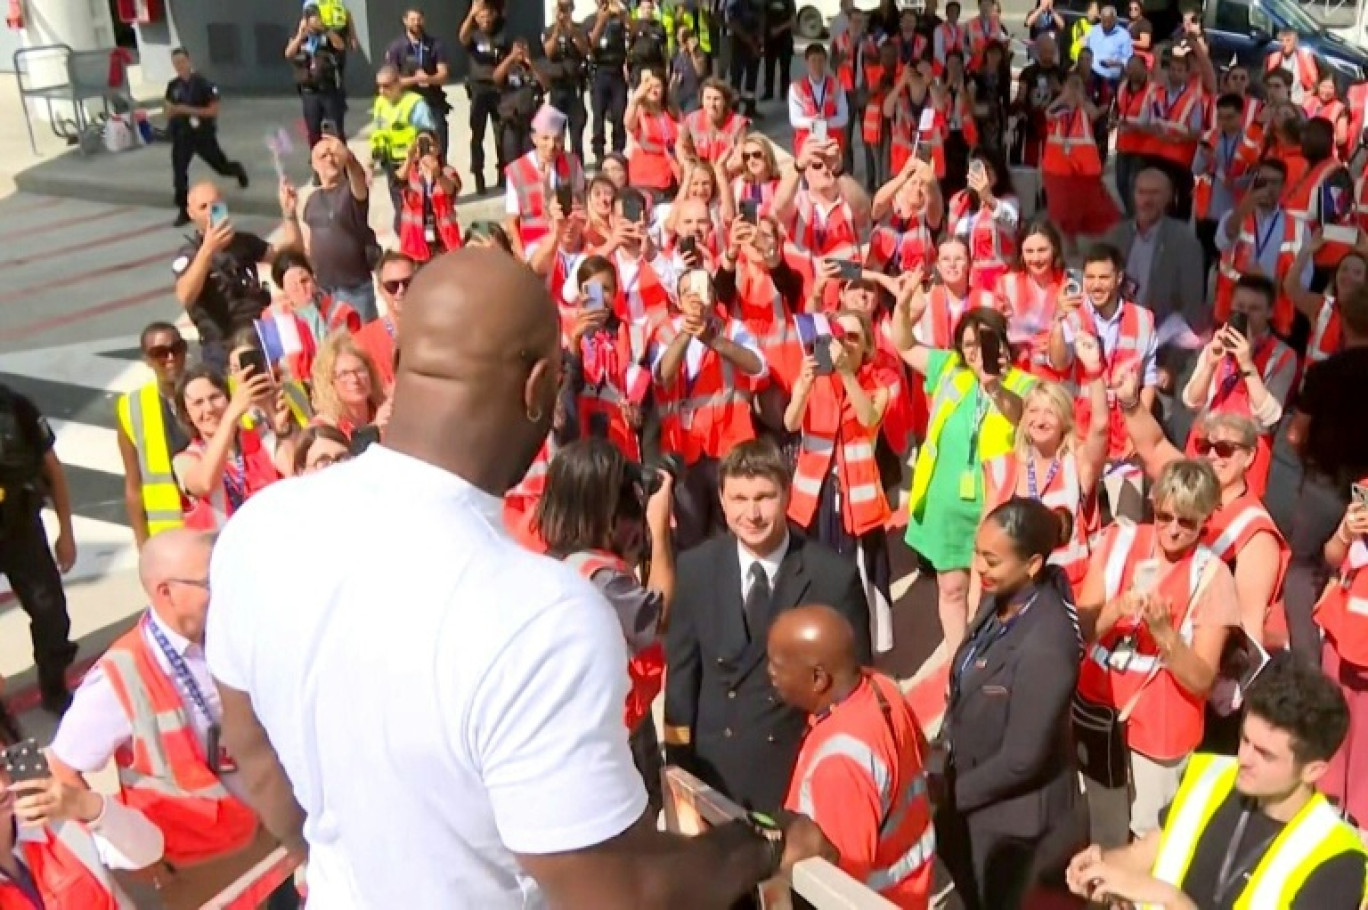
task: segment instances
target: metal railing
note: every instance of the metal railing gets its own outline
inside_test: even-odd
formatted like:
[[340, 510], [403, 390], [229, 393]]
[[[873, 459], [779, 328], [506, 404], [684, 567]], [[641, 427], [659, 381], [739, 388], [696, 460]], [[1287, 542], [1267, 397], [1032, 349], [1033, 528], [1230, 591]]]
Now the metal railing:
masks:
[[[792, 869], [791, 882], [777, 877], [759, 886], [759, 899], [762, 910], [792, 910], [792, 894], [796, 893], [818, 910], [896, 910], [896, 906], [825, 860], [814, 858], [799, 863]], [[695, 836], [714, 826], [741, 818], [745, 811], [720, 793], [684, 770], [671, 766], [662, 772], [666, 828], [673, 832]]]
[[[22, 48], [13, 54], [13, 64], [31, 148], [34, 154], [38, 155], [29, 102], [45, 105], [48, 123], [56, 136], [78, 144], [83, 154], [93, 149], [82, 140], [98, 129], [111, 112], [111, 105], [130, 98], [126, 70], [113, 71], [115, 49], [76, 51], [65, 43]], [[86, 110], [87, 102], [97, 102], [103, 110], [92, 118]]]

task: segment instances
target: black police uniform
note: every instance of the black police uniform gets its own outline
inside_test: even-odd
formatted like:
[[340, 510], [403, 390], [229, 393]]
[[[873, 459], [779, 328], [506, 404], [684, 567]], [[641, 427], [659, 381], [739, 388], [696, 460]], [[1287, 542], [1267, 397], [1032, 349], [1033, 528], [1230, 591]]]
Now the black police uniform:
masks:
[[65, 673], [77, 654], [77, 645], [70, 640], [70, 621], [63, 587], [40, 513], [49, 491], [44, 459], [55, 443], [54, 433], [31, 400], [0, 384], [0, 512], [0, 571], [7, 577], [23, 610], [28, 614], [40, 689], [46, 707], [65, 707], [66, 697]]
[[652, 69], [663, 76], [667, 67], [668, 45], [667, 34], [663, 24], [658, 19], [640, 19], [633, 21], [628, 52], [628, 65], [630, 73], [630, 86], [634, 87], [639, 83], [642, 71]]
[[785, 22], [792, 23], [796, 14], [795, 0], [767, 0], [764, 13], [764, 54], [763, 71], [764, 81], [763, 100], [769, 100], [777, 96], [785, 100], [792, 77], [792, 67], [794, 52], [794, 37], [792, 27], [778, 35], [772, 34], [772, 30]]
[[[388, 49], [385, 56], [385, 62], [395, 67], [403, 77], [408, 77], [421, 73], [435, 76], [439, 64], [450, 66], [449, 52], [442, 41], [425, 33], [416, 41], [405, 35], [396, 40]], [[434, 120], [441, 149], [442, 160], [447, 161], [449, 137], [448, 119], [451, 109], [442, 86], [419, 87], [412, 88], [423, 98]]]
[[[202, 360], [222, 370], [227, 369], [227, 342], [237, 330], [250, 327], [269, 305], [270, 293], [260, 282], [258, 264], [266, 258], [270, 250], [269, 244], [258, 235], [237, 231], [225, 250], [215, 255], [199, 296], [187, 309], [200, 337]], [[197, 231], [178, 252], [171, 269], [177, 280], [190, 265], [204, 241], [203, 235]]]
[[[188, 193], [188, 168], [196, 154], [219, 175], [236, 177], [242, 187], [248, 186], [248, 177], [242, 165], [228, 159], [219, 144], [215, 118], [178, 115], [168, 117], [168, 133], [172, 142], [172, 160], [175, 203], [179, 212], [185, 218]], [[220, 99], [217, 86], [199, 73], [192, 73], [186, 80], [178, 77], [168, 83], [165, 95], [165, 102], [199, 108], [206, 107]]]
[[606, 143], [605, 121], [611, 122], [613, 128], [612, 151], [622, 152], [626, 144], [625, 114], [628, 91], [627, 81], [623, 70], [627, 59], [627, 27], [621, 17], [614, 16], [606, 23], [598, 40], [591, 45], [591, 102], [593, 110], [593, 129], [591, 143], [595, 159], [601, 161], [604, 155]]
[[493, 125], [496, 139], [498, 181], [503, 181], [503, 169], [507, 162], [503, 158], [501, 143], [497, 140], [500, 135], [499, 105], [501, 92], [494, 78], [495, 68], [511, 54], [511, 43], [500, 24], [492, 35], [476, 28], [465, 45], [469, 58], [467, 89], [471, 100], [470, 119], [470, 162], [478, 192], [483, 192], [485, 187], [484, 170], [485, 162], [484, 141], [487, 122]]
[[[553, 53], [540, 63], [549, 84], [548, 102], [567, 117], [569, 134], [568, 147], [578, 158], [583, 159], [583, 136], [587, 121], [587, 114], [584, 98], [585, 81], [588, 67], [587, 60], [573, 40], [565, 34], [557, 36]], [[543, 41], [550, 36], [554, 29], [549, 28], [545, 31]]]
[[498, 145], [500, 151], [501, 173], [503, 164], [514, 162], [532, 148], [531, 123], [542, 100], [542, 88], [530, 65], [511, 64], [500, 90]]
[[[755, 91], [763, 53], [764, 8], [761, 0], [740, 0], [727, 12], [727, 27], [730, 33], [730, 51], [731, 55], [729, 80], [734, 89], [740, 94], [743, 107], [750, 115], [755, 115]], [[757, 44], [754, 48], [740, 38], [739, 33], [751, 38]]]
[[296, 85], [301, 98], [308, 143], [311, 149], [325, 133], [346, 139], [344, 121], [346, 109], [345, 91], [343, 85], [343, 53], [329, 44], [326, 37], [320, 34], [312, 37], [292, 60]]

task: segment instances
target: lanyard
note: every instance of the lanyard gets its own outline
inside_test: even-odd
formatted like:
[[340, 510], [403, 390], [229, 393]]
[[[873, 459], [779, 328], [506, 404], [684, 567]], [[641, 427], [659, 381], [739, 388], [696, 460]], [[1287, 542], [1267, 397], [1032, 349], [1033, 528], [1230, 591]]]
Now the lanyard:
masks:
[[1251, 815], [1253, 810], [1245, 806], [1242, 810], [1226, 851], [1219, 871], [1213, 896], [1213, 904], [1219, 907], [1223, 904], [1233, 885], [1260, 860], [1275, 837], [1276, 833], [1264, 840], [1245, 856], [1245, 860], [1237, 866], [1235, 861]]
[[392, 341], [396, 340], [396, 331], [392, 319], [387, 316], [383, 321], [383, 325], [388, 335]]
[[1240, 136], [1232, 136], [1222, 133], [1220, 137], [1220, 148], [1218, 154], [1218, 174], [1228, 177], [1233, 164], [1236, 142]]
[[189, 697], [194, 706], [211, 726], [217, 726], [217, 722], [209, 707], [207, 700], [190, 671], [183, 657], [172, 646], [162, 630], [151, 620], [150, 615], [143, 621], [149, 635], [167, 660], [173, 673], [185, 694]]
[[[954, 683], [955, 697], [958, 697], [963, 676], [976, 658], [985, 653], [1008, 633], [1016, 622], [1027, 613], [1036, 600], [1038, 593], [1033, 593], [1030, 598], [1012, 618], [1003, 623], [993, 618], [983, 624], [967, 645], [964, 657], [960, 661], [956, 669]], [[994, 630], [991, 636], [984, 634], [990, 629]]]
[[424, 56], [424, 44], [422, 40], [410, 44], [410, 51], [412, 55], [416, 57], [418, 70], [422, 70], [424, 64], [423, 60]]
[[1280, 227], [1282, 218], [1282, 211], [1276, 211], [1267, 222], [1267, 230], [1260, 235], [1256, 215], [1255, 234], [1255, 256], [1256, 262], [1261, 262], [1263, 253], [1272, 237], [1276, 228]]
[[813, 86], [809, 81], [814, 102], [815, 111], [814, 116], [819, 119], [824, 119], [825, 100], [828, 92], [828, 83], [824, 77], [820, 84], [821, 89], [821, 93], [818, 95], [817, 86]]
[[1159, 102], [1157, 94], [1156, 97], [1156, 113], [1159, 113], [1161, 119], [1166, 121], [1170, 119], [1173, 111], [1178, 101], [1182, 100], [1183, 92], [1180, 92], [1177, 98], [1172, 97], [1168, 86], [1162, 86], [1163, 103]]
[[226, 497], [231, 510], [236, 511], [245, 501], [247, 492], [245, 460], [240, 450], [233, 454], [224, 468], [222, 481], [224, 486]]
[[975, 408], [972, 431], [968, 451], [968, 462], [971, 467], [975, 464], [979, 446], [979, 441], [982, 425], [987, 416], [988, 406], [988, 400], [976, 380], [975, 385]]
[[[1037, 484], [1037, 479], [1034, 458], [1027, 458], [1027, 482], [1029, 498], [1036, 500], [1041, 498], [1041, 489]], [[1043, 489], [1048, 490], [1058, 473], [1060, 466], [1060, 460], [1057, 456], [1052, 462], [1046, 476]]]

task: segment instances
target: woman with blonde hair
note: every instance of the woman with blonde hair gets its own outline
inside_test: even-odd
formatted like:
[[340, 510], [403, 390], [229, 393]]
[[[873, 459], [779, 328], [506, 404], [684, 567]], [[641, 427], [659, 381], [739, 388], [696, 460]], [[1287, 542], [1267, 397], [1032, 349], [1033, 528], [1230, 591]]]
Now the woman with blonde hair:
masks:
[[[1034, 385], [1023, 397], [1023, 412], [1017, 431], [1014, 450], [984, 462], [985, 512], [1015, 497], [1038, 499], [1046, 505], [1069, 512], [1072, 517], [1071, 538], [1051, 554], [1049, 562], [1062, 568], [1076, 593], [1086, 577], [1091, 551], [1090, 536], [1098, 530], [1097, 489], [1105, 465], [1109, 427], [1095, 420], [1084, 437], [1077, 436], [1072, 394], [1058, 383], [1045, 381]], [[1101, 366], [1101, 348], [1094, 337], [1081, 334], [1076, 340], [1076, 351], [1088, 374], [1087, 392], [1094, 408], [1106, 408], [1107, 389]]]
[[337, 332], [328, 336], [320, 347], [313, 363], [312, 386], [315, 425], [331, 425], [350, 438], [358, 428], [370, 425], [383, 429], [388, 419], [389, 405], [376, 368], [369, 355], [357, 346], [348, 332]]
[[748, 200], [756, 204], [759, 215], [769, 215], [780, 175], [780, 170], [773, 146], [767, 137], [761, 133], [753, 131], [746, 134], [733, 149], [726, 163], [727, 172], [737, 174], [731, 182], [732, 197], [738, 208], [742, 202]]

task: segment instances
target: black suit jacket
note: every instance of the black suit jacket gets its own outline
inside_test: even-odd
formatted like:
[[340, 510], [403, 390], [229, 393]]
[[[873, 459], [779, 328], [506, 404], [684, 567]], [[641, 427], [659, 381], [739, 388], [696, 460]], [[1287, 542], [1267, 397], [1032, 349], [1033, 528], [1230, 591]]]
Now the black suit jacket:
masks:
[[[677, 570], [678, 579], [665, 642], [667, 665], [665, 715], [667, 760], [692, 772], [742, 806], [769, 812], [781, 806], [806, 725], [805, 712], [785, 706], [773, 691], [767, 672], [766, 635], [747, 638], [744, 618], [740, 561], [736, 538], [724, 534], [681, 554]], [[864, 664], [871, 662], [869, 609], [855, 562], [790, 531], [790, 543], [775, 580], [770, 616], [801, 605], [822, 604], [833, 607], [851, 621]]]
[[1057, 589], [1044, 584], [1036, 588], [1036, 599], [986, 651], [981, 647], [956, 682], [956, 676], [976, 635], [997, 609], [993, 597], [987, 597], [951, 665], [952, 682], [944, 729], [950, 750], [951, 773], [947, 778], [955, 808], [973, 826], [1020, 837], [1035, 837], [1071, 819], [1080, 794], [1072, 738], [1070, 706], [1077, 682], [1081, 651], [1076, 628]]

